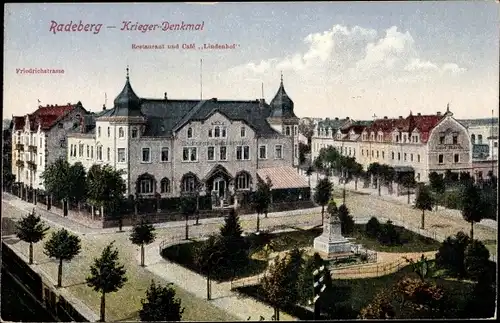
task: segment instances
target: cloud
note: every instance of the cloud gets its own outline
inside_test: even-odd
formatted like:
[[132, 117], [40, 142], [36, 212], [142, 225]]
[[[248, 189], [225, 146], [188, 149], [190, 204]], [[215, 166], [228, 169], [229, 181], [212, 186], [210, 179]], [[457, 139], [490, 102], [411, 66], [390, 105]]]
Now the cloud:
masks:
[[373, 29], [369, 29], [358, 26], [350, 27], [335, 24], [331, 29], [321, 32], [309, 34], [303, 40], [308, 49], [283, 57], [275, 57], [257, 62], [251, 62], [234, 67], [230, 71], [246, 74], [263, 75], [281, 70], [297, 73], [300, 78], [306, 80], [325, 79], [357, 82], [375, 76], [379, 78], [385, 77], [406, 78], [423, 73], [434, 73], [438, 76], [445, 73], [456, 75], [463, 73], [466, 69], [450, 62], [440, 64], [420, 57], [415, 40], [409, 31], [400, 31], [395, 25], [380, 33]]

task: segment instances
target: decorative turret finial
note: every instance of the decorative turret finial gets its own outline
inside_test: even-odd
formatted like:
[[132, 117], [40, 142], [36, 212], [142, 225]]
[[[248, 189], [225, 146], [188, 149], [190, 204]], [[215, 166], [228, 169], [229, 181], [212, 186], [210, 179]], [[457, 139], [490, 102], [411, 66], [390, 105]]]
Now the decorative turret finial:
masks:
[[281, 83], [283, 83], [283, 73], [281, 70]]
[[129, 79], [129, 67], [127, 64], [126, 73], [126, 77], [128, 81]]
[[449, 107], [449, 102], [447, 105], [447, 113], [450, 112]]

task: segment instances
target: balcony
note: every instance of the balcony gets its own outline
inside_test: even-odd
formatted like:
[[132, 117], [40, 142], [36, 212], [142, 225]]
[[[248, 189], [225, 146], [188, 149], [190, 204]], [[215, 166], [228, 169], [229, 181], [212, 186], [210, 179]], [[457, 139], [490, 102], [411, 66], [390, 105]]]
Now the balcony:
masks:
[[16, 162], [16, 166], [20, 168], [23, 168], [24, 166], [24, 161], [20, 160], [17, 160]]
[[24, 151], [24, 145], [22, 144], [18, 144], [20, 143], [16, 144], [15, 149], [20, 151]]
[[34, 161], [27, 161], [28, 168], [36, 171], [37, 165]]
[[31, 152], [32, 152], [36, 154], [37, 152], [37, 146], [33, 145], [29, 145], [28, 147], [28, 151]]

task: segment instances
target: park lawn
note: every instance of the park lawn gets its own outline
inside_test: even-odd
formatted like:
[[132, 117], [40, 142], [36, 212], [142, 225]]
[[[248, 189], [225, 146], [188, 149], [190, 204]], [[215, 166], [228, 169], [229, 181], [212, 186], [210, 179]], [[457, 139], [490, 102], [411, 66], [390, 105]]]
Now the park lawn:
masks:
[[[106, 295], [106, 321], [123, 321], [138, 320], [138, 312], [142, 306], [141, 299], [145, 297], [145, 293], [152, 280], [162, 284], [168, 283], [138, 265], [136, 257], [139, 251], [139, 247], [132, 245], [129, 240], [127, 234], [112, 234], [108, 235], [88, 236], [82, 243], [82, 251], [74, 260], [63, 265], [63, 272], [62, 285], [72, 294], [79, 299], [98, 315], [100, 308], [100, 295], [87, 286], [85, 281], [94, 258], [98, 257], [105, 246], [113, 240], [119, 251], [120, 263], [125, 265], [128, 280], [122, 289], [117, 292]], [[181, 300], [182, 305], [185, 309], [182, 320], [189, 321], [234, 321], [235, 317], [188, 292], [174, 285], [177, 295]], [[34, 259], [52, 279], [57, 280], [57, 263], [43, 254], [43, 242], [35, 244], [34, 251]], [[16, 243], [14, 247], [26, 255], [28, 254], [28, 245], [21, 241]], [[48, 234], [44, 241], [48, 239]]]
[[[398, 281], [402, 278], [409, 275], [413, 277], [417, 278], [410, 266], [406, 266], [398, 272], [380, 277], [357, 279], [346, 279], [344, 280], [334, 279], [332, 288], [336, 291], [331, 296], [333, 297], [332, 302], [339, 306], [352, 306], [352, 312], [348, 310], [349, 316], [345, 317], [341, 317], [342, 314], [337, 314], [333, 319], [355, 319], [361, 309], [371, 303], [376, 294], [386, 288], [390, 288]], [[447, 280], [436, 278], [429, 278], [428, 280], [436, 282], [440, 286], [442, 286], [457, 304], [463, 304], [475, 285], [467, 281]], [[260, 285], [254, 285], [237, 288], [238, 292], [255, 298], [266, 303]], [[298, 306], [294, 306], [286, 309], [289, 314], [297, 317], [302, 320], [312, 319], [312, 313], [309, 312]]]

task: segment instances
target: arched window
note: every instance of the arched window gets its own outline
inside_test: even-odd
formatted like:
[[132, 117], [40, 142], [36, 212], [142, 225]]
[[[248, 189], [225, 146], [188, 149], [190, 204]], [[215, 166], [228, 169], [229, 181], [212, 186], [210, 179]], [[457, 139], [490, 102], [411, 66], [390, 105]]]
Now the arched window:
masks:
[[241, 172], [236, 176], [235, 183], [235, 187], [237, 190], [241, 190], [250, 189], [251, 185], [251, 179], [250, 175], [246, 172]]
[[193, 136], [193, 130], [190, 126], [187, 131], [187, 138], [192, 138]]
[[137, 138], [138, 134], [138, 129], [134, 127], [133, 129], [132, 127], [132, 138]]
[[218, 126], [216, 126], [214, 130], [214, 137], [216, 138], [220, 137], [220, 127]]
[[167, 178], [163, 178], [160, 183], [160, 192], [163, 193], [169, 193], [171, 192], [170, 187], [170, 180]]
[[145, 173], [145, 174], [140, 175], [137, 181], [137, 190], [139, 194], [149, 194], [154, 193], [155, 189], [155, 181], [153, 176], [149, 174]]
[[184, 193], [190, 193], [195, 192], [199, 182], [197, 176], [192, 173], [187, 173], [182, 177], [181, 184], [181, 191]]
[[110, 127], [107, 127], [107, 136], [110, 137]]
[[124, 137], [124, 130], [121, 126], [119, 129], [119, 137], [122, 138]]
[[226, 136], [226, 127], [222, 127], [221, 130], [221, 137], [225, 138]]

